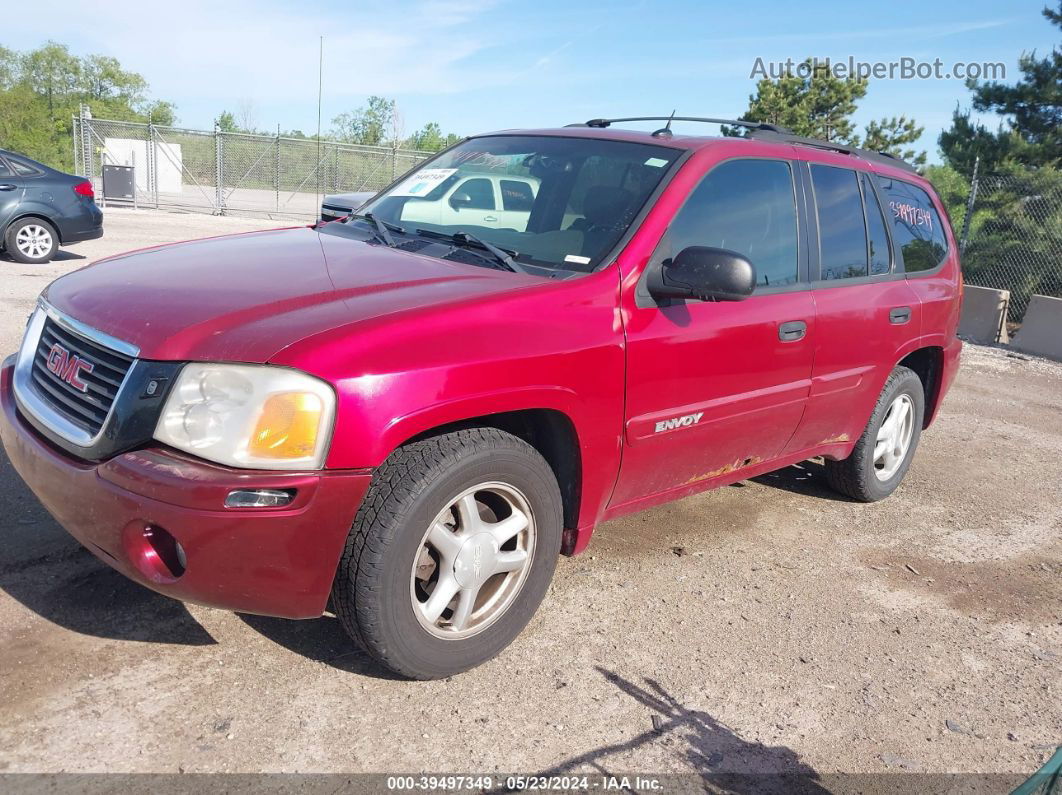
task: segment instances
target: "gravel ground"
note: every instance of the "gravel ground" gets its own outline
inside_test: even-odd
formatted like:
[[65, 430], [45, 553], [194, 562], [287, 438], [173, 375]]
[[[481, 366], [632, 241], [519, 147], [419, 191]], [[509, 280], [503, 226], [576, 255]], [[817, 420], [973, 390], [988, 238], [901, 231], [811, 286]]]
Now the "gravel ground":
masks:
[[[552, 590], [530, 627], [494, 662], [450, 680], [427, 683], [394, 681], [358, 651], [331, 617], [299, 622], [239, 615], [175, 602], [128, 582], [81, 549], [45, 514], [0, 454], [0, 771], [372, 771], [533, 772], [595, 768], [635, 772], [1031, 772], [1046, 760], [1062, 733], [1062, 365], [968, 345], [960, 375], [899, 493], [876, 505], [853, 504], [828, 490], [816, 464], [793, 467], [601, 526], [585, 555], [561, 561]], [[76, 256], [38, 270], [4, 261], [0, 352], [13, 351], [35, 296], [52, 278], [105, 253], [182, 238], [271, 226], [276, 222], [113, 210], [108, 213], [106, 238], [71, 249]]]

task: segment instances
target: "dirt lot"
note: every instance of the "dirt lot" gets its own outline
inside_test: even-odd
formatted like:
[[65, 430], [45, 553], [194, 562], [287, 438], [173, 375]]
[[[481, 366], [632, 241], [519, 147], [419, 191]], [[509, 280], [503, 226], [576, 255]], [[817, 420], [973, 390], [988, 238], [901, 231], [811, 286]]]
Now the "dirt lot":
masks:
[[[599, 768], [633, 772], [805, 771], [1032, 772], [1062, 738], [1062, 365], [967, 345], [960, 377], [898, 494], [878, 505], [853, 504], [828, 491], [815, 464], [795, 467], [602, 526], [585, 555], [561, 561], [552, 591], [530, 627], [498, 660], [449, 681], [414, 683], [389, 679], [348, 641], [333, 618], [295, 623], [182, 605], [130, 583], [85, 552], [46, 515], [0, 454], [0, 771], [535, 771]], [[0, 352], [13, 352], [35, 296], [52, 278], [105, 253], [165, 241], [276, 224], [239, 219], [111, 210], [104, 239], [70, 250], [77, 256], [38, 270], [2, 260]]]

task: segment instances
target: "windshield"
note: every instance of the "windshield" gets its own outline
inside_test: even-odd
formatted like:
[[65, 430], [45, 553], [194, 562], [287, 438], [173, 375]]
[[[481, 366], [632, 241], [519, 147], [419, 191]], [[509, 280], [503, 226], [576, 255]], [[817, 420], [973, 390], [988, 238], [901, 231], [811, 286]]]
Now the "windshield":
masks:
[[525, 136], [491, 136], [468, 140], [419, 167], [357, 212], [387, 223], [395, 233], [418, 236], [418, 230], [468, 241], [459, 232], [506, 251], [515, 262], [542, 267], [589, 272], [596, 267], [620, 239], [681, 152], [672, 148], [638, 143], [569, 137]]

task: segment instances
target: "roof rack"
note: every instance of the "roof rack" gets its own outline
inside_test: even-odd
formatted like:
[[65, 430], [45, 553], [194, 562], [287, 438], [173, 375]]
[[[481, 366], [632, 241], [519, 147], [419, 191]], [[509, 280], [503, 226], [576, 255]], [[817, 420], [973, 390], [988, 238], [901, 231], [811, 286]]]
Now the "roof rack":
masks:
[[673, 116], [646, 117], [606, 118], [592, 119], [584, 123], [569, 124], [568, 127], [606, 128], [615, 123], [649, 121], [667, 121], [669, 126], [652, 134], [658, 136], [662, 133], [667, 133], [666, 137], [670, 137], [670, 121], [683, 121], [722, 124], [748, 128], [750, 136], [761, 139], [802, 145], [852, 155], [871, 161], [894, 166], [916, 174], [917, 169], [900, 158], [887, 152], [873, 151], [813, 138], [799, 136], [783, 127], [769, 123], [704, 117], [681, 117]]
[[733, 125], [752, 129], [782, 133], [789, 133], [786, 129], [772, 124], [728, 119], [700, 117], [681, 117], [673, 115], [668, 116], [650, 117], [632, 117], [607, 119], [603, 118], [593, 119], [586, 122], [566, 125], [570, 127], [583, 127], [606, 128], [615, 123], [647, 121], [681, 121]]
[[852, 146], [818, 139], [799, 136], [787, 131], [779, 131], [764, 129], [753, 129], [750, 134], [757, 139], [770, 140], [801, 145], [852, 155], [871, 161], [897, 167], [912, 173], [917, 173], [917, 169], [913, 166], [900, 158], [887, 152], [867, 150]]

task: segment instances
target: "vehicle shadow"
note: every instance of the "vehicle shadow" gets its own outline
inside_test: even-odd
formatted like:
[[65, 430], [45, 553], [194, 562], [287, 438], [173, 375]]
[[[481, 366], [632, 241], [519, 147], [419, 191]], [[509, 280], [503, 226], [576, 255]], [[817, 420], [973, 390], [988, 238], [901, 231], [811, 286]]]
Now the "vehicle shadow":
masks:
[[216, 642], [180, 602], [158, 594], [131, 581], [96, 559], [62, 529], [41, 506], [14, 470], [4, 452], [0, 449], [0, 561], [0, 590], [49, 622], [82, 634], [109, 639], [189, 645], [210, 645]]
[[833, 490], [827, 483], [824, 464], [811, 460], [807, 460], [784, 468], [751, 478], [752, 482], [794, 493], [817, 498], [843, 502], [855, 502], [852, 499]]
[[818, 783], [820, 776], [812, 767], [802, 762], [796, 752], [785, 746], [771, 746], [745, 740], [704, 711], [688, 709], [653, 678], [643, 678], [644, 688], [601, 666], [595, 666], [607, 681], [651, 711], [653, 727], [626, 741], [603, 746], [566, 759], [537, 775], [560, 775], [591, 769], [603, 775], [619, 775], [631, 766], [628, 759], [616, 759], [619, 771], [610, 770], [609, 758], [652, 744], [662, 744], [681, 757], [704, 782], [707, 791], [722, 791], [730, 793], [805, 793], [815, 795], [829, 793], [828, 789]]
[[327, 664], [342, 671], [380, 679], [399, 680], [404, 678], [389, 671], [377, 663], [348, 636], [336, 618], [327, 615], [317, 619], [295, 620], [248, 614], [236, 614], [247, 626], [286, 649], [312, 660]]
[[[58, 250], [50, 262], [58, 262], [74, 260], [83, 260], [88, 258], [84, 255], [64, 250]], [[24, 263], [19, 263], [5, 251], [0, 253], [0, 260], [14, 263], [22, 265], [27, 265]], [[50, 263], [41, 263], [45, 265]]]

